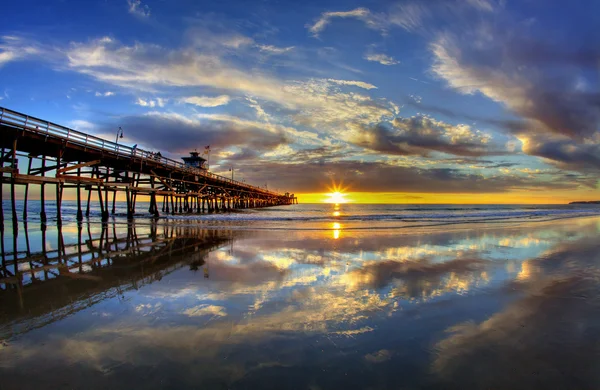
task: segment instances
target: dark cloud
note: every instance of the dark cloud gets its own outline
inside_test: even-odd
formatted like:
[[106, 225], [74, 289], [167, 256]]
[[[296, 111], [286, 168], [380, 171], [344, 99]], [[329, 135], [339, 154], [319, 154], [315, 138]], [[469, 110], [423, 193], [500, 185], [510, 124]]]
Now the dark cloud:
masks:
[[207, 145], [221, 149], [231, 146], [237, 146], [242, 148], [241, 158], [254, 158], [262, 152], [268, 151], [288, 142], [283, 132], [262, 127], [257, 123], [251, 122], [203, 119], [199, 120], [189, 120], [184, 117], [166, 114], [157, 114], [155, 115], [131, 116], [123, 118], [120, 122], [128, 138], [132, 139], [151, 148], [173, 152], [185, 153], [196, 148], [200, 149]]
[[[537, 138], [536, 146], [527, 148], [526, 153], [554, 160], [565, 168], [579, 169], [593, 167], [598, 169], [597, 158], [593, 157], [598, 131], [600, 127], [600, 94], [597, 90], [597, 78], [592, 75], [600, 61], [600, 51], [596, 46], [597, 39], [590, 39], [590, 34], [597, 38], [599, 33], [593, 33], [583, 25], [575, 29], [572, 24], [558, 36], [552, 36], [542, 19], [533, 23], [514, 23], [510, 15], [505, 14], [493, 21], [484, 19], [472, 28], [457, 25], [438, 35], [431, 45], [434, 56], [433, 73], [447, 81], [450, 86], [464, 93], [480, 93], [495, 101], [501, 103], [521, 120], [494, 120], [474, 117], [470, 118], [493, 124], [520, 138]], [[460, 115], [451, 111], [434, 107], [427, 108], [450, 117]], [[569, 142], [572, 147], [564, 148]]]
[[436, 168], [425, 169], [413, 167], [395, 166], [377, 162], [341, 161], [324, 163], [289, 164], [281, 162], [259, 161], [253, 163], [249, 162], [238, 168], [238, 172], [249, 182], [260, 183], [267, 180], [270, 188], [294, 192], [324, 192], [333, 182], [343, 184], [348, 191], [367, 192], [395, 192], [480, 193], [494, 193], [515, 190], [530, 190], [549, 191], [561, 189], [577, 189], [580, 183], [576, 181], [544, 182], [516, 176], [496, 176], [486, 177], [456, 169]]
[[431, 114], [439, 114], [448, 118], [466, 120], [473, 122], [481, 123], [493, 126], [512, 134], [518, 134], [527, 130], [529, 126], [527, 121], [519, 119], [497, 118], [492, 118], [454, 110], [439, 106], [421, 102], [417, 102], [412, 99], [405, 99], [404, 104], [412, 107], [424, 113]]
[[421, 115], [408, 118], [397, 117], [393, 120], [392, 127], [382, 124], [370, 127], [362, 127], [357, 136], [350, 140], [356, 145], [380, 152], [397, 155], [418, 155], [427, 156], [433, 151], [462, 156], [477, 156], [501, 154], [506, 154], [507, 152], [493, 149], [494, 147], [489, 144], [489, 139], [480, 132], [465, 125], [452, 125]]
[[[296, 150], [292, 155], [285, 156], [285, 161], [288, 163], [306, 164], [307, 163], [322, 165], [329, 161], [341, 158], [347, 158], [353, 156], [355, 152], [346, 147], [340, 146], [322, 146], [319, 147]], [[253, 158], [258, 156], [258, 152], [243, 150], [243, 153], [237, 153], [222, 160], [229, 162], [240, 162], [246, 160], [252, 160]]]
[[553, 140], [542, 137], [530, 138], [524, 146], [523, 151], [528, 154], [553, 160], [559, 167], [567, 169], [585, 170], [596, 169], [600, 168], [600, 145], [596, 144], [580, 144], [572, 140], [568, 139]]

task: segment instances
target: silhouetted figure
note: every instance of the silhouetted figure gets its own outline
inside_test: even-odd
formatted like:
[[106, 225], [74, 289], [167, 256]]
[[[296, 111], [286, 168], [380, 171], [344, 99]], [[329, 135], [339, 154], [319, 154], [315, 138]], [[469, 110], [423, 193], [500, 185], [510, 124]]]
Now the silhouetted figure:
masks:
[[194, 262], [190, 263], [190, 270], [195, 271], [199, 270], [200, 267], [205, 264], [204, 258], [199, 260], [193, 261]]

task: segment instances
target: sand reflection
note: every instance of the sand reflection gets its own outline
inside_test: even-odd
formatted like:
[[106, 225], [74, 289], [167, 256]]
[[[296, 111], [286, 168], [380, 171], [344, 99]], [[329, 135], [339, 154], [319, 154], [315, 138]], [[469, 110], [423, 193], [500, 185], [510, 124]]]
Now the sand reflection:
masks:
[[[350, 366], [349, 375], [373, 386], [380, 377], [396, 378], [398, 367], [417, 360], [422, 363], [403, 378], [419, 388], [419, 375], [427, 376], [432, 369], [443, 389], [459, 383], [459, 388], [492, 387], [496, 380], [510, 388], [509, 369], [525, 375], [528, 362], [539, 350], [551, 355], [552, 347], [543, 345], [548, 333], [567, 341], [560, 346], [577, 362], [575, 348], [582, 348], [582, 357], [593, 358], [596, 344], [582, 342], [595, 317], [598, 248], [596, 220], [587, 223], [563, 221], [508, 228], [426, 230], [417, 232], [342, 230], [342, 225], [330, 230], [301, 232], [203, 230], [174, 224], [99, 228], [95, 226], [33, 234], [25, 254], [4, 254], [1, 329], [5, 343], [0, 349], [0, 370], [8, 376], [8, 385], [25, 384], [26, 389], [43, 385], [42, 379], [53, 381], [65, 380], [77, 387], [94, 379], [91, 387], [157, 387], [161, 379], [179, 387], [247, 387], [270, 378], [282, 387], [276, 374], [282, 370], [296, 378], [302, 389], [316, 384], [327, 388], [325, 378], [313, 364], [328, 364], [333, 371]], [[475, 365], [490, 375], [468, 375], [464, 370]], [[422, 345], [437, 345], [434, 355]], [[28, 376], [31, 369], [41, 375]], [[553, 357], [541, 359], [554, 364]], [[537, 371], [546, 366], [533, 365]]]

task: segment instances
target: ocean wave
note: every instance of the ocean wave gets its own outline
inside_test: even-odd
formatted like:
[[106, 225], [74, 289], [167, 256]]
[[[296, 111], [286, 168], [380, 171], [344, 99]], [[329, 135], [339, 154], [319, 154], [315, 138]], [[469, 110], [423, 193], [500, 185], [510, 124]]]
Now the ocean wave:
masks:
[[326, 215], [316, 215], [306, 216], [301, 214], [281, 216], [247, 213], [202, 214], [164, 215], [169, 219], [199, 219], [214, 222], [340, 222], [361, 221], [365, 222], [372, 221], [423, 222], [433, 222], [447, 220], [460, 220], [464, 221], [489, 219], [494, 218], [512, 219], [535, 218], [553, 216], [576, 215], [600, 215], [600, 209], [573, 209], [519, 210], [487, 211], [463, 213], [464, 209], [456, 209], [462, 212], [446, 213], [399, 213], [352, 215], [342, 215], [338, 216]]

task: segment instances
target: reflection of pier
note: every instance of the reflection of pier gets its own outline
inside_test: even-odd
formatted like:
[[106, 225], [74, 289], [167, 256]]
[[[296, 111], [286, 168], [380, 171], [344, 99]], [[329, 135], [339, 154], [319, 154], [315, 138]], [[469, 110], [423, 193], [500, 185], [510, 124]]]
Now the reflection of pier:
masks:
[[[205, 230], [189, 227], [159, 226], [151, 224], [149, 233], [141, 236], [137, 234], [135, 225], [129, 225], [126, 234], [118, 235], [114, 226], [110, 228], [104, 225], [100, 232], [93, 233], [88, 224], [86, 231], [79, 227], [75, 243], [65, 244], [63, 232], [59, 227], [54, 243], [48, 241], [45, 230], [42, 231], [41, 250], [30, 252], [30, 242], [26, 229], [25, 238], [26, 246], [22, 249], [16, 248], [17, 238], [13, 238], [14, 251], [7, 253], [4, 249], [4, 237], [2, 237], [2, 266], [0, 270], [0, 300], [1, 304], [0, 337], [24, 332], [58, 320], [95, 304], [107, 298], [122, 296], [125, 291], [136, 289], [153, 282], [178, 269], [188, 265], [192, 271], [204, 267], [204, 276], [209, 277], [205, 257], [209, 252], [230, 242], [232, 233], [224, 230]], [[55, 248], [48, 251], [47, 247]]]

